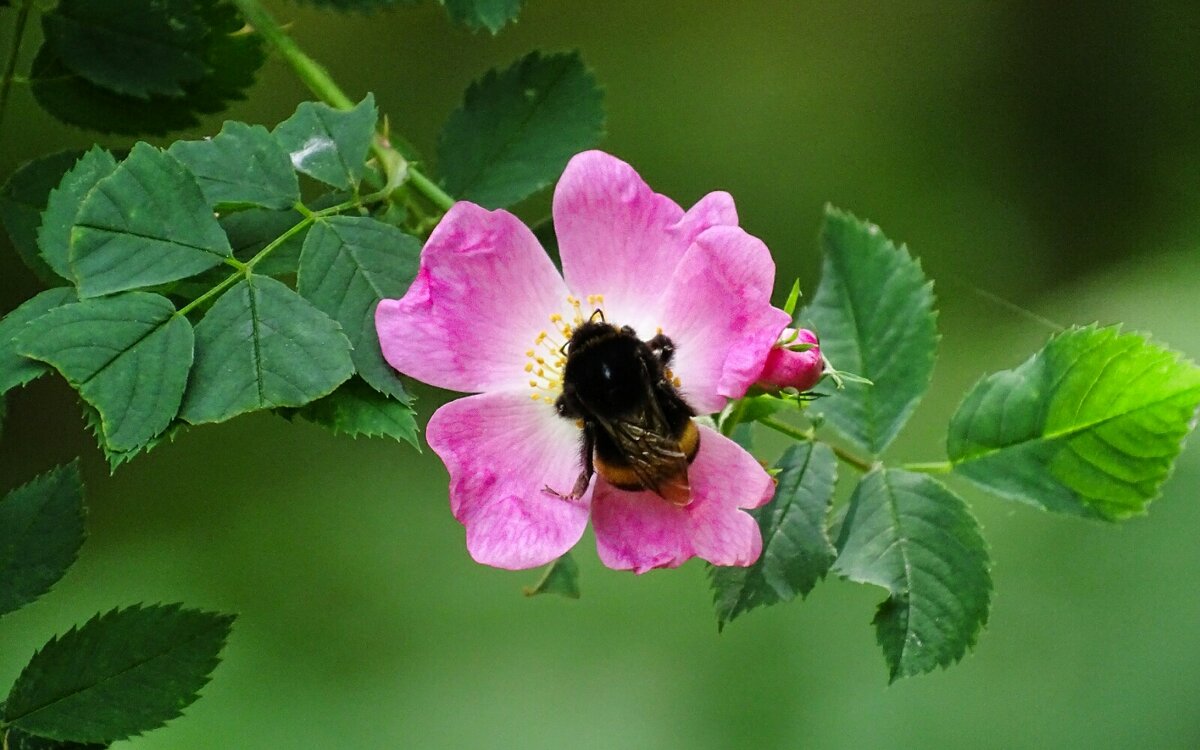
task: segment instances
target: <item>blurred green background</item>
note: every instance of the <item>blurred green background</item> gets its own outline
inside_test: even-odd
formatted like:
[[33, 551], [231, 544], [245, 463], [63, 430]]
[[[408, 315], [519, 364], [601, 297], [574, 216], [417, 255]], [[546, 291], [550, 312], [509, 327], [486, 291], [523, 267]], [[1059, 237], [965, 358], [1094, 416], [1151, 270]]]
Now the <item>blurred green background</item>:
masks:
[[[145, 749], [235, 747], [486, 748], [1192, 748], [1200, 746], [1199, 451], [1192, 445], [1149, 516], [1117, 527], [1054, 517], [962, 489], [983, 522], [995, 562], [995, 606], [979, 647], [956, 668], [889, 686], [870, 620], [883, 592], [831, 579], [803, 602], [751, 613], [717, 636], [702, 564], [638, 577], [601, 568], [588, 536], [579, 549], [584, 599], [522, 598], [519, 587], [537, 576], [475, 566], [446, 505], [446, 473], [435, 456], [381, 441], [349, 440], [264, 415], [193, 431], [108, 477], [64, 384], [49, 377], [12, 396], [0, 452], [0, 483], [5, 489], [80, 453], [88, 480], [91, 536], [79, 562], [50, 595], [0, 622], [0, 685], [7, 685], [38, 644], [99, 610], [140, 601], [175, 601], [241, 613], [224, 662], [186, 717], [125, 746]], [[944, 425], [964, 390], [983, 372], [1017, 364], [1051, 331], [979, 296], [976, 286], [1061, 323], [1123, 322], [1194, 357], [1200, 355], [1200, 7], [1183, 3], [1139, 7], [1117, 2], [815, 3], [745, 0], [734, 3], [529, 0], [518, 24], [493, 38], [454, 28], [433, 4], [366, 19], [273, 2], [268, 4], [354, 97], [372, 90], [395, 128], [432, 154], [438, 129], [470, 79], [535, 47], [581, 50], [607, 89], [608, 149], [632, 162], [656, 188], [687, 204], [713, 188], [734, 193], [745, 228], [767, 240], [780, 264], [780, 298], [796, 274], [810, 293], [817, 279], [816, 229], [825, 200], [872, 219], [918, 254], [939, 287], [943, 351], [929, 396], [893, 453], [898, 459], [939, 460]], [[0, 136], [0, 175], [27, 158], [96, 139], [50, 120], [18, 86]], [[307, 95], [283, 64], [271, 60], [250, 96], [225, 116], [272, 126]], [[0, 309], [10, 309], [37, 289], [6, 245], [0, 248]], [[0, 14], [0, 51], [10, 44], [12, 11]], [[540, 219], [549, 203], [545, 196], [522, 207], [527, 219]], [[222, 118], [214, 116], [192, 135], [215, 134]], [[440, 396], [422, 391], [425, 416]]]

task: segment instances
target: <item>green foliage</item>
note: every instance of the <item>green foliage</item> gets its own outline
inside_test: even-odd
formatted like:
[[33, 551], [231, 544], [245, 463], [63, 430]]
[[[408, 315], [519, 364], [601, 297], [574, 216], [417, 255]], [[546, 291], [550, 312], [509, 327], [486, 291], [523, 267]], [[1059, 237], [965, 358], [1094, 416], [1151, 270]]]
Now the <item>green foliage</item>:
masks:
[[34, 656], [18, 677], [4, 708], [3, 721], [22, 731], [60, 741], [109, 743], [151, 730], [178, 716], [193, 702], [219, 660], [218, 655], [228, 636], [234, 616], [184, 609], [177, 605], [154, 605], [112, 610], [48, 642]]
[[368, 217], [334, 216], [316, 221], [305, 241], [297, 279], [297, 289], [301, 295], [340, 324], [353, 346], [352, 356], [357, 372], [377, 390], [404, 401], [408, 401], [408, 396], [394, 371], [383, 358], [374, 321], [375, 309], [382, 298], [398, 298], [404, 295], [416, 274], [420, 249], [420, 242], [396, 228]]
[[475, 31], [486, 29], [495, 35], [506, 23], [515, 21], [521, 10], [522, 0], [441, 0], [451, 18]]
[[156, 95], [179, 97], [186, 93], [181, 85], [199, 80], [206, 72], [203, 51], [207, 27], [202, 18], [192, 10], [195, 3], [184, 0], [106, 0], [100, 4], [92, 0], [61, 0], [54, 9], [42, 16], [46, 43], [52, 47], [66, 67], [91, 83], [116, 93], [141, 98]]
[[297, 410], [296, 414], [337, 434], [344, 434], [353, 437], [386, 437], [409, 443], [419, 450], [418, 433], [414, 410], [407, 404], [379, 392], [358, 378], [353, 378], [339, 387], [332, 393]]
[[763, 550], [758, 560], [750, 567], [712, 567], [711, 577], [719, 630], [745, 611], [807, 595], [833, 564], [836, 552], [828, 536], [826, 520], [836, 483], [836, 457], [827, 445], [810, 442], [791, 445], [776, 465], [779, 470], [774, 498], [765, 506], [749, 511], [758, 522], [763, 541]]
[[193, 356], [193, 332], [190, 324], [165, 297], [145, 292], [133, 292], [115, 296], [86, 300], [54, 309], [26, 326], [15, 342], [19, 353], [52, 364], [100, 415], [103, 444], [118, 452], [138, 450], [165, 429], [178, 412]]
[[[303, 217], [299, 212], [291, 209], [282, 211], [261, 209], [249, 209], [222, 216], [219, 221], [233, 249], [234, 257], [243, 262], [248, 261], [262, 249], [302, 221]], [[255, 269], [260, 274], [274, 276], [296, 273], [302, 249], [308, 228], [289, 237], [273, 249], [271, 253], [256, 264]]]
[[1121, 334], [1118, 328], [1092, 327], [1070, 329], [1052, 338], [1042, 350], [1016, 368], [986, 376], [969, 393], [950, 422], [948, 453], [957, 473], [998, 494], [1054, 511], [1115, 520], [1142, 513], [1170, 472], [1200, 405], [1200, 368], [1135, 334]]
[[[223, 2], [189, 3], [191, 11], [201, 18], [206, 29], [198, 50], [206, 73], [198, 79], [182, 83], [182, 96], [153, 95], [143, 98], [123, 94], [95, 84], [77, 73], [64, 63], [59, 51], [49, 39], [40, 48], [31, 66], [30, 80], [33, 96], [45, 110], [62, 122], [101, 132], [131, 135], [165, 133], [194, 126], [199, 122], [198, 115], [222, 111], [231, 100], [245, 98], [245, 93], [265, 59], [261, 38], [254, 34], [238, 34], [243, 23], [235, 9]], [[107, 3], [80, 3], [107, 8]]]
[[820, 399], [813, 408], [858, 448], [877, 455], [892, 442], [928, 387], [931, 378], [937, 341], [932, 286], [904, 246], [897, 248], [876, 226], [857, 220], [854, 216], [827, 206], [821, 237], [824, 258], [821, 281], [811, 305], [804, 310], [799, 319], [820, 334], [822, 352], [836, 368], [870, 380], [873, 385], [851, 380], [827, 398]]
[[0, 573], [0, 615], [11, 612], [33, 601], [45, 593], [60, 579], [75, 560], [85, 536], [84, 524], [83, 489], [77, 461], [46, 473], [7, 494], [0, 503]]
[[854, 492], [841, 529], [835, 570], [846, 579], [881, 586], [889, 591], [889, 598], [879, 606], [874, 622], [892, 680], [928, 672], [959, 660], [974, 642], [987, 619], [992, 586], [987, 553], [978, 525], [962, 500], [931, 477], [895, 469], [877, 469], [864, 476]]
[[195, 178], [209, 206], [219, 210], [258, 207], [273, 209], [290, 209], [300, 198], [299, 185], [288, 156], [269, 132], [262, 126], [229, 121], [215, 138], [196, 141], [176, 141], [167, 151], [189, 169]]
[[374, 12], [379, 10], [412, 5], [416, 5], [421, 0], [297, 0], [307, 4], [344, 11]]
[[196, 359], [179, 416], [193, 424], [222, 421], [248, 411], [268, 408], [301, 406], [331, 392], [353, 374], [349, 343], [338, 324], [278, 280], [251, 274], [224, 293], [196, 327]]
[[57, 287], [43, 292], [28, 300], [0, 319], [0, 395], [15, 387], [25, 384], [47, 371], [47, 367], [43, 363], [29, 359], [18, 353], [16, 344], [17, 338], [26, 325], [50, 311], [76, 300], [74, 290], [64, 287]]
[[581, 595], [578, 566], [571, 554], [567, 552], [548, 566], [537, 583], [523, 588], [523, 593], [530, 597], [545, 594], [556, 594], [567, 598], [578, 599]]
[[364, 175], [366, 157], [374, 137], [377, 114], [373, 95], [369, 94], [365, 99], [349, 111], [337, 110], [323, 103], [309, 102], [302, 103], [291, 117], [279, 124], [273, 132], [274, 137], [288, 154], [295, 169], [339, 189], [350, 190], [356, 187]]
[[603, 93], [577, 53], [545, 55], [534, 51], [503, 71], [492, 70], [468, 88], [462, 105], [451, 115], [442, 132], [438, 147], [439, 167], [448, 193], [493, 209], [511, 205], [555, 181], [571, 156], [596, 144], [604, 133]]
[[111, 175], [100, 180], [81, 203], [71, 234], [70, 253], [71, 266], [81, 297], [90, 297], [162, 283], [191, 276], [232, 257], [232, 249], [191, 174], [173, 156], [140, 142]]
[[10, 729], [3, 733], [5, 743], [4, 747], [8, 750], [104, 750], [108, 745], [97, 743], [85, 743], [61, 742], [31, 735], [18, 729]]
[[80, 155], [80, 151], [61, 151], [25, 163], [11, 175], [0, 190], [0, 219], [14, 247], [24, 262], [40, 280], [50, 285], [62, 283], [58, 277], [38, 254], [38, 228], [42, 221], [41, 216], [51, 192]]
[[102, 419], [98, 411], [84, 400], [79, 401], [80, 406], [85, 425], [95, 438], [109, 465], [110, 472], [114, 472], [123, 464], [142, 454], [150, 451], [165, 441], [171, 441], [186, 428], [186, 424], [177, 420], [171, 422], [164, 430], [144, 444], [128, 450], [117, 449], [106, 442], [104, 435]]
[[75, 223], [80, 206], [87, 195], [100, 181], [114, 173], [118, 167], [118, 163], [111, 153], [96, 145], [79, 158], [48, 196], [37, 235], [37, 243], [42, 258], [55, 274], [64, 279], [74, 282], [74, 276], [70, 266], [70, 246], [71, 230]]

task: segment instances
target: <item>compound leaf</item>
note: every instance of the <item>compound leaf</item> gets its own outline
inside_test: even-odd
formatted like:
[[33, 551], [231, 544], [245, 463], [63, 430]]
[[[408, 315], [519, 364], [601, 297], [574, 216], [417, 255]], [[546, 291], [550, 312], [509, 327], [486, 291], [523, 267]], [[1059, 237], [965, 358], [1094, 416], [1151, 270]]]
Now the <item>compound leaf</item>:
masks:
[[474, 31], [486, 29], [495, 35], [506, 23], [515, 21], [521, 10], [522, 0], [441, 0], [451, 18]]
[[0, 319], [0, 395], [14, 387], [26, 384], [48, 370], [44, 363], [26, 357], [18, 353], [16, 345], [17, 336], [26, 325], [52, 310], [75, 301], [76, 297], [74, 290], [67, 287], [59, 287], [39, 293]]
[[99, 146], [95, 146], [79, 158], [49, 195], [37, 235], [37, 244], [43, 259], [58, 276], [73, 281], [69, 252], [71, 231], [82, 203], [89, 192], [102, 180], [117, 170], [119, 164], [113, 155]]
[[300, 199], [299, 186], [288, 156], [263, 126], [228, 121], [214, 138], [197, 141], [176, 141], [167, 151], [188, 168], [195, 177], [209, 206], [220, 209], [241, 208], [253, 206], [277, 209], [289, 209]]
[[413, 409], [408, 405], [375, 390], [363, 381], [356, 378], [345, 383], [332, 393], [297, 410], [298, 415], [309, 421], [327, 428], [337, 434], [344, 434], [353, 437], [387, 437], [408, 443], [419, 449], [417, 436], [418, 430]]
[[38, 253], [38, 228], [43, 223], [42, 213], [47, 207], [47, 202], [51, 192], [83, 152], [71, 150], [59, 152], [35, 159], [20, 166], [0, 188], [0, 219], [14, 247], [23, 261], [41, 281], [49, 285], [61, 285], [62, 281]]
[[364, 174], [366, 157], [375, 134], [377, 115], [373, 94], [369, 94], [351, 110], [337, 110], [323, 103], [303, 102], [292, 116], [277, 126], [273, 133], [274, 137], [288, 154], [295, 169], [336, 188], [349, 190], [358, 185]]

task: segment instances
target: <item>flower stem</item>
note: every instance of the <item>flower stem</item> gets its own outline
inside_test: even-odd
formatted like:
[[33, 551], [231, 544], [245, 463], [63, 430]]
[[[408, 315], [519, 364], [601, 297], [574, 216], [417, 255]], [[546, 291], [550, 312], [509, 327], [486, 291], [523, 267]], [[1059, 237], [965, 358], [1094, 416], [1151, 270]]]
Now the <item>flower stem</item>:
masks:
[[0, 124], [2, 124], [19, 57], [19, 53], [24, 33], [33, 4], [33, 0], [25, 0], [18, 10], [15, 23], [11, 48], [0, 83]]
[[[356, 105], [338, 85], [323, 66], [305, 53], [258, 0], [232, 0], [246, 19], [279, 53], [309, 90], [327, 104], [339, 110], [350, 110]], [[442, 211], [448, 210], [455, 200], [398, 153], [384, 137], [378, 135], [372, 142], [372, 151], [382, 169], [401, 174], [406, 169], [407, 178], [398, 182], [409, 184]], [[386, 182], [391, 183], [390, 173]]]
[[[815, 431], [810, 428], [805, 430], [795, 427], [772, 417], [763, 417], [756, 421], [765, 426], [797, 441], [812, 442], [816, 440]], [[830, 444], [830, 448], [839, 459], [865, 473], [874, 470], [876, 464], [849, 451], [836, 445]]]

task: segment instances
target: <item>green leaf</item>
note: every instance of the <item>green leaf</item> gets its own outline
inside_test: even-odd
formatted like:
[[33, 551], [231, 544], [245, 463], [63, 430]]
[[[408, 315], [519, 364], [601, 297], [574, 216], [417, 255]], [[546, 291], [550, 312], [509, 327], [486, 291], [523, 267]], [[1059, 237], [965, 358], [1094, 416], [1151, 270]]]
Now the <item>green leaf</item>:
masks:
[[309, 102], [302, 103], [291, 117], [278, 125], [273, 133], [274, 137], [288, 154], [295, 169], [336, 188], [351, 190], [357, 186], [364, 174], [366, 157], [375, 134], [377, 115], [373, 94], [368, 94], [365, 99], [349, 111], [336, 110], [323, 103]]
[[835, 571], [848, 580], [877, 585], [889, 590], [889, 598], [881, 604], [873, 621], [893, 680], [926, 672], [957, 662], [973, 644], [987, 619], [992, 588], [987, 551], [977, 523], [964, 502], [931, 477], [893, 468], [867, 473], [856, 488], [841, 528]]
[[37, 599], [59, 581], [76, 559], [85, 536], [82, 481], [76, 461], [52, 470], [8, 493], [0, 503], [0, 588], [0, 615], [14, 611]]
[[105, 439], [101, 415], [94, 407], [81, 399], [79, 403], [86, 427], [95, 438], [109, 465], [110, 473], [114, 473], [122, 465], [142, 454], [150, 451], [165, 442], [171, 442], [186, 429], [187, 424], [177, 420], [173, 421], [160, 433], [145, 443], [129, 450], [119, 450], [109, 445]]
[[232, 257], [232, 249], [190, 172], [172, 156], [144, 143], [139, 143], [111, 175], [98, 182], [81, 204], [71, 235], [70, 259], [81, 297], [92, 297], [131, 289], [142, 288], [191, 276]]
[[227, 121], [217, 137], [196, 141], [176, 141], [167, 151], [188, 168], [195, 177], [208, 204], [215, 209], [242, 208], [252, 206], [279, 209], [289, 209], [300, 200], [299, 186], [289, 158], [269, 132], [263, 126]]
[[[220, 223], [228, 238], [236, 258], [244, 262], [249, 260], [262, 249], [302, 221], [303, 216], [293, 209], [283, 211], [259, 209], [249, 209], [221, 217]], [[302, 248], [308, 231], [307, 227], [291, 236], [255, 265], [255, 272], [271, 276], [297, 273]]]
[[468, 88], [462, 106], [451, 115], [442, 132], [438, 148], [440, 170], [449, 194], [493, 208], [509, 206], [554, 182], [572, 155], [597, 144], [604, 132], [603, 94], [577, 53], [545, 55], [535, 51], [501, 72], [494, 69]]
[[85, 624], [49, 641], [33, 657], [17, 679], [4, 708], [4, 721], [20, 730], [56, 740], [83, 742], [113, 742], [154, 729], [181, 715], [184, 708], [194, 702], [219, 660], [218, 656], [228, 636], [235, 616], [185, 609], [175, 605], [132, 606], [95, 616]]
[[421, 247], [418, 240], [396, 228], [368, 217], [333, 216], [317, 221], [309, 231], [301, 258], [297, 281], [298, 292], [341, 325], [354, 348], [352, 356], [358, 373], [377, 390], [404, 401], [409, 398], [395, 372], [383, 358], [374, 322], [375, 310], [381, 298], [402, 298], [415, 276]]
[[441, 0], [451, 18], [475, 31], [487, 28], [494, 35], [506, 24], [516, 20], [521, 8], [522, 0]]
[[[4, 734], [4, 747], [8, 750], [103, 750], [109, 746], [99, 743], [87, 743], [61, 742], [40, 737], [26, 733], [16, 728], [7, 730]], [[4, 704], [0, 704], [1, 711]]]
[[89, 192], [102, 180], [117, 171], [118, 163], [113, 155], [99, 146], [95, 146], [78, 160], [50, 193], [37, 235], [37, 243], [42, 257], [57, 275], [74, 282], [69, 255], [71, 230], [82, 203]]
[[557, 594], [566, 598], [578, 599], [581, 595], [579, 584], [579, 569], [571, 554], [567, 552], [548, 566], [539, 581], [535, 585], [523, 587], [523, 593], [530, 597], [543, 594]]
[[1071, 329], [1052, 338], [1043, 349], [1018, 367], [987, 376], [973, 387], [951, 420], [947, 448], [955, 472], [1000, 495], [1052, 511], [1116, 520], [1143, 513], [1169, 474], [1186, 436], [1194, 425], [1200, 398], [1200, 368], [1138, 335], [1095, 326]]
[[0, 220], [22, 260], [40, 280], [49, 285], [62, 284], [61, 279], [56, 275], [39, 254], [37, 234], [51, 192], [83, 152], [71, 150], [59, 152], [38, 158], [22, 165], [8, 179], [0, 190]]
[[251, 410], [300, 406], [330, 393], [353, 374], [349, 343], [338, 324], [283, 284], [266, 276], [252, 275], [223, 294], [196, 327], [196, 360], [179, 416], [193, 424], [222, 421]]
[[30, 75], [31, 90], [36, 101], [48, 112], [62, 122], [97, 131], [130, 135], [145, 134], [161, 135], [170, 131], [193, 127], [199, 123], [198, 115], [219, 112], [232, 100], [245, 98], [245, 91], [253, 82], [257, 71], [265, 60], [262, 38], [257, 34], [239, 33], [243, 23], [235, 9], [225, 3], [206, 2], [193, 5], [210, 29], [203, 46], [203, 59], [208, 73], [197, 81], [183, 84], [185, 95], [181, 97], [154, 96], [144, 99], [118, 94], [93, 84], [66, 67], [51, 44], [43, 44], [32, 63]]
[[415, 413], [409, 405], [380, 393], [364, 382], [356, 378], [345, 383], [332, 393], [297, 410], [296, 414], [309, 421], [327, 428], [337, 434], [344, 434], [353, 437], [387, 437], [408, 443], [419, 450], [418, 429], [415, 419]]
[[15, 387], [25, 384], [46, 372], [48, 368], [41, 362], [27, 358], [18, 353], [16, 345], [17, 336], [26, 325], [50, 311], [76, 300], [74, 290], [66, 287], [59, 287], [39, 293], [0, 319], [0, 395]]
[[297, 0], [303, 3], [325, 8], [330, 8], [341, 11], [351, 11], [370, 12], [404, 6], [416, 5], [420, 0]]
[[820, 335], [822, 352], [835, 368], [869, 379], [874, 385], [852, 381], [814, 405], [814, 409], [855, 446], [876, 455], [884, 450], [895, 438], [928, 387], [932, 375], [937, 339], [932, 285], [904, 246], [896, 247], [878, 228], [832, 207], [827, 207], [820, 239], [824, 253], [822, 278], [812, 303], [799, 318]]
[[193, 332], [190, 324], [165, 297], [142, 291], [104, 298], [87, 300], [57, 308], [28, 325], [15, 341], [18, 353], [44, 361], [56, 368], [100, 414], [104, 444], [119, 452], [139, 449], [165, 429], [178, 412], [193, 357]]
[[806, 596], [829, 569], [837, 554], [828, 536], [826, 519], [832, 499], [836, 481], [836, 457], [826, 444], [809, 442], [793, 444], [776, 465], [779, 470], [773, 502], [749, 512], [758, 522], [763, 541], [763, 550], [758, 560], [750, 567], [714, 567], [710, 570], [719, 630], [749, 609], [793, 600], [797, 595]]
[[202, 50], [209, 28], [192, 9], [196, 3], [185, 0], [109, 0], [99, 3], [94, 0], [60, 0], [57, 6], [42, 17], [45, 37], [68, 69], [94, 84], [119, 94], [143, 98], [156, 94], [177, 97], [186, 95], [182, 84], [198, 80], [207, 73]]

